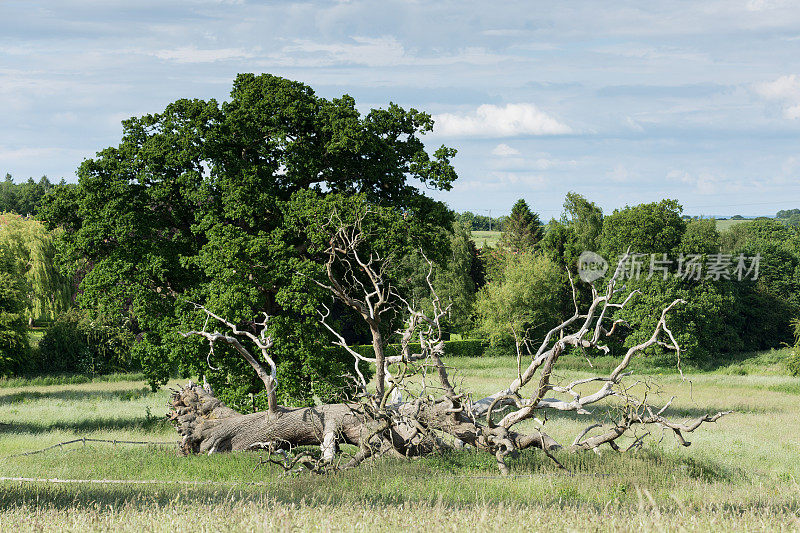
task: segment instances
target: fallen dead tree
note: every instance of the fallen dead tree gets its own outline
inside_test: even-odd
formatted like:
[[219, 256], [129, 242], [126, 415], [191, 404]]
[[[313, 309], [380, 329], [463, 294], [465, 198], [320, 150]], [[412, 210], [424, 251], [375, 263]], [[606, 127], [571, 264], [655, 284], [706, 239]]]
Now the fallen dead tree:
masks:
[[[374, 357], [366, 357], [349, 347], [342, 336], [327, 321], [327, 308], [320, 313], [321, 321], [339, 344], [353, 356], [361, 396], [352, 402], [297, 408], [279, 406], [274, 396], [280, 380], [269, 352], [273, 342], [267, 335], [267, 316], [251, 332], [198, 305], [199, 309], [226, 331], [188, 331], [183, 336], [202, 336], [211, 343], [226, 342], [253, 367], [269, 394], [268, 411], [243, 415], [223, 405], [209, 388], [191, 383], [173, 394], [168, 416], [181, 436], [181, 452], [188, 454], [260, 449], [268, 451], [268, 460], [289, 469], [304, 468], [317, 472], [355, 467], [371, 456], [415, 457], [466, 444], [493, 455], [502, 474], [509, 474], [506, 458], [528, 448], [538, 448], [557, 462], [551, 451], [562, 448], [574, 451], [595, 450], [604, 445], [621, 451], [617, 441], [642, 426], [654, 426], [673, 432], [681, 444], [689, 446], [684, 436], [707, 422], [714, 422], [726, 413], [712, 413], [679, 423], [664, 416], [671, 401], [657, 408], [647, 402], [647, 394], [636, 397], [626, 379], [632, 359], [654, 345], [681, 351], [667, 324], [668, 313], [683, 301], [676, 300], [664, 308], [650, 338], [628, 349], [612, 372], [558, 385], [552, 378], [559, 359], [570, 347], [608, 352], [604, 342], [619, 329], [621, 321], [614, 319], [615, 311], [623, 308], [636, 294], [621, 295], [617, 283], [626, 257], [622, 259], [601, 294], [592, 284], [592, 302], [581, 312], [573, 284], [574, 315], [549, 331], [528, 357], [518, 348], [518, 369], [507, 387], [479, 400], [454, 384], [442, 357], [444, 344], [441, 322], [447, 311], [427, 277], [434, 311], [425, 314], [402, 298], [384, 278], [385, 260], [373, 254], [364, 256], [360, 247], [366, 237], [358, 224], [346, 226], [331, 218], [334, 227], [327, 252], [326, 280], [315, 282], [363, 317], [373, 335]], [[618, 415], [610, 424], [591, 423], [567, 445], [557, 442], [544, 431], [547, 419], [569, 411], [582, 415], [590, 414], [589, 408], [603, 401], [614, 401]], [[397, 355], [387, 355], [381, 331], [380, 317], [389, 309], [405, 316], [404, 326], [398, 333], [401, 349]], [[375, 366], [376, 383], [370, 389], [358, 366], [365, 363]], [[345, 460], [338, 458], [340, 443], [355, 445], [358, 451]], [[319, 445], [319, 453], [292, 453], [295, 446]], [[416, 354], [410, 348], [413, 340], [422, 347]], [[530, 339], [518, 339], [518, 346], [530, 346]], [[525, 431], [518, 429], [524, 421], [533, 421]], [[642, 444], [640, 435], [631, 446]]]

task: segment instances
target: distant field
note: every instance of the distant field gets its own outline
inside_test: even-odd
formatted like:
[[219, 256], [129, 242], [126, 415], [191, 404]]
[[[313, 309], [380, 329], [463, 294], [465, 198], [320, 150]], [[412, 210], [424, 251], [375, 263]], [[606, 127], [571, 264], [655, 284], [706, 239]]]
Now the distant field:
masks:
[[751, 221], [747, 219], [738, 219], [734, 220], [730, 219], [726, 219], [724, 220], [716, 220], [716, 227], [718, 231], [724, 231], [737, 224]]
[[[58, 530], [170, 531], [179, 530], [452, 531], [632, 531], [689, 530], [693, 531], [796, 530], [800, 527], [800, 447], [798, 443], [800, 380], [784, 374], [777, 362], [780, 352], [769, 353], [710, 373], [687, 374], [686, 382], [671, 369], [652, 370], [641, 378], [662, 383], [657, 393], [662, 403], [677, 395], [667, 413], [678, 419], [731, 408], [734, 413], [692, 434], [692, 447], [684, 448], [656, 428], [642, 450], [619, 454], [604, 449], [600, 455], [556, 453], [570, 471], [562, 472], [542, 454], [530, 449], [509, 462], [514, 478], [501, 478], [490, 454], [465, 451], [413, 461], [386, 459], [369, 462], [356, 469], [327, 476], [282, 477], [278, 467], [260, 464], [258, 452], [179, 457], [174, 444], [145, 446], [81, 443], [35, 455], [9, 458], [14, 454], [81, 437], [174, 443], [177, 435], [163, 418], [168, 390], [151, 393], [144, 381], [96, 382], [54, 386], [26, 385], [23, 379], [0, 390], [0, 476], [89, 480], [162, 480], [159, 484], [0, 481], [0, 530]], [[452, 358], [455, 380], [478, 394], [493, 392], [517, 372], [514, 357]], [[587, 424], [576, 416], [552, 416], [547, 425], [552, 436], [567, 442]], [[559, 374], [559, 381], [588, 376], [588, 366], [577, 358]], [[611, 367], [610, 361], [598, 360], [595, 372]], [[602, 418], [611, 412], [599, 407], [595, 415]]]
[[471, 231], [472, 238], [478, 248], [482, 248], [486, 244], [493, 247], [497, 245], [501, 235], [501, 231]]
[[[486, 243], [490, 246], [496, 246], [501, 236], [501, 231], [472, 231], [471, 234], [473, 240], [478, 248], [482, 248]], [[751, 221], [753, 219], [735, 219], [737, 220], [727, 219], [722, 220], [716, 219], [716, 227], [718, 231], [724, 231], [735, 225], [742, 223]]]

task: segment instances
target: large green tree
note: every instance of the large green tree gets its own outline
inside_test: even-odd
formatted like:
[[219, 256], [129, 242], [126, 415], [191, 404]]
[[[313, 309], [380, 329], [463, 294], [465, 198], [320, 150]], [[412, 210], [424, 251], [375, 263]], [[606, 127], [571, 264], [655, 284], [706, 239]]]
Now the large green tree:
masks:
[[500, 242], [500, 247], [506, 248], [512, 253], [522, 253], [532, 250], [542, 237], [543, 231], [540, 219], [536, 213], [532, 212], [525, 199], [519, 199], [514, 205], [509, 216], [504, 219], [503, 226], [503, 232]]
[[599, 238], [600, 248], [611, 262], [630, 248], [631, 253], [640, 254], [655, 254], [666, 253], [670, 254], [676, 250], [681, 241], [686, 225], [681, 216], [682, 208], [676, 200], [667, 199], [657, 202], [635, 205], [616, 210], [603, 219], [602, 231]]
[[[437, 295], [449, 306], [449, 311], [443, 322], [449, 333], [467, 333], [474, 325], [474, 306], [478, 285], [482, 286], [484, 282], [481, 262], [478, 256], [478, 251], [471, 238], [470, 231], [463, 225], [460, 219], [453, 224], [452, 233], [447, 234], [449, 241], [449, 254], [442, 257], [438, 264], [432, 265], [432, 260], [415, 249], [405, 257], [403, 263], [404, 275], [400, 284], [416, 304], [427, 311], [431, 311], [431, 295], [426, 279], [429, 275]], [[435, 267], [431, 273], [431, 266]]]
[[[273, 315], [268, 327], [275, 340], [273, 352], [283, 378], [279, 391], [288, 400], [306, 399], [339, 368], [321, 369], [323, 337], [316, 324], [316, 299], [296, 273], [297, 262], [310, 246], [306, 236], [286, 224], [287, 207], [297, 192], [362, 194], [365, 201], [400, 212], [416, 227], [449, 227], [453, 217], [444, 205], [425, 196], [417, 185], [446, 191], [457, 176], [449, 161], [456, 151], [443, 146], [429, 155], [420, 138], [434, 126], [428, 114], [394, 105], [360, 114], [352, 97], [321, 99], [305, 84], [269, 75], [240, 74], [235, 80], [229, 101], [179, 100], [168, 105], [163, 112], [124, 121], [122, 141], [81, 164], [77, 191], [59, 191], [49, 199], [44, 218], [52, 225], [65, 227], [66, 256], [82, 276], [79, 303], [95, 316], [127, 326], [140, 340], [135, 349], [153, 384], [163, 382], [177, 363], [186, 371], [206, 374], [220, 392], [233, 391], [225, 400], [235, 406], [260, 388], [247, 364], [219, 349], [212, 355], [204, 344], [176, 338], [176, 328], [202, 328], [204, 317], [193, 304], [198, 303], [244, 327], [263, 311]], [[433, 252], [443, 244], [435, 239], [424, 242]]]
[[568, 282], [566, 272], [560, 268], [558, 264], [541, 253], [527, 252], [506, 263], [502, 277], [487, 284], [480, 292], [476, 306], [480, 321], [481, 328], [494, 344], [500, 343], [507, 345], [523, 338], [542, 338], [544, 333], [561, 321], [561, 296]]
[[562, 218], [562, 223], [572, 230], [575, 236], [577, 250], [578, 254], [585, 250], [596, 251], [599, 246], [598, 242], [603, 226], [603, 216], [602, 209], [576, 192], [568, 192], [563, 203], [564, 211]]

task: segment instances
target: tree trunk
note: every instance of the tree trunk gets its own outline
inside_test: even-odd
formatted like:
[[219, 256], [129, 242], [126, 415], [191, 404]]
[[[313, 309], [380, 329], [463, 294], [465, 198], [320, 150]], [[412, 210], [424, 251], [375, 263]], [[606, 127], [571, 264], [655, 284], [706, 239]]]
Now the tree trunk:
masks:
[[287, 449], [302, 445], [320, 445], [322, 462], [329, 462], [334, 458], [339, 442], [358, 446], [360, 450], [345, 467], [355, 466], [369, 456], [388, 452], [398, 456], [408, 457], [428, 454], [442, 447], [450, 446], [439, 437], [446, 434], [478, 448], [497, 454], [499, 450], [523, 449], [530, 446], [556, 448], [557, 443], [545, 435], [523, 435], [501, 427], [488, 427], [474, 422], [447, 397], [436, 400], [417, 400], [368, 414], [368, 409], [362, 404], [333, 404], [304, 408], [277, 407], [276, 412], [260, 412], [243, 415], [229, 408], [198, 384], [189, 383], [186, 387], [174, 393], [168, 415], [182, 438], [180, 449], [183, 454], [211, 453], [268, 448], [272, 446]]
[[209, 453], [265, 448], [269, 443], [284, 444], [288, 446], [309, 445], [322, 445], [328, 435], [333, 435], [337, 441], [359, 445], [368, 419], [358, 411], [358, 405], [334, 404], [304, 408], [293, 408], [277, 407], [275, 412], [258, 412], [244, 415], [227, 407], [218, 399], [198, 385], [191, 383], [173, 395], [168, 416], [183, 439], [179, 447], [184, 454]]
[[384, 345], [381, 332], [377, 324], [370, 323], [370, 330], [372, 337], [372, 341], [376, 362], [376, 394], [379, 399], [383, 398], [385, 387], [385, 380], [386, 374]]

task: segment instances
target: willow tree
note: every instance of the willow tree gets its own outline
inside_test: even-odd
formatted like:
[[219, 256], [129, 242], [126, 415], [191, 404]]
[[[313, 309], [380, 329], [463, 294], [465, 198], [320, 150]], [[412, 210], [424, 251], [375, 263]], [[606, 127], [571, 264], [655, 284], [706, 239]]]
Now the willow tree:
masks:
[[56, 259], [56, 236], [39, 221], [11, 214], [0, 215], [0, 245], [4, 246], [10, 262], [9, 268], [20, 281], [29, 324], [40, 319], [50, 320], [69, 308], [73, 294], [72, 282], [60, 272]]
[[25, 309], [26, 305], [22, 280], [14, 271], [13, 259], [8, 249], [0, 242], [0, 376], [17, 372], [25, 369], [29, 359], [28, 329], [26, 324]]

